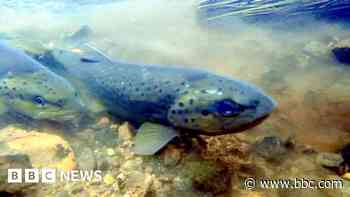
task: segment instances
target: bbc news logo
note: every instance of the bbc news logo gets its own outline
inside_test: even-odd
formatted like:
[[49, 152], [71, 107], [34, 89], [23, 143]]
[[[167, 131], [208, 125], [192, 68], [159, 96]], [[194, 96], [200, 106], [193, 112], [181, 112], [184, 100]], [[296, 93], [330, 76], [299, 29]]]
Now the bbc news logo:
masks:
[[57, 181], [74, 182], [82, 181], [86, 182], [90, 182], [94, 181], [98, 182], [102, 181], [102, 171], [98, 170], [80, 170], [62, 171], [58, 171], [55, 169], [44, 168], [42, 169], [8, 169], [8, 183], [49, 183], [47, 184], [54, 183]]

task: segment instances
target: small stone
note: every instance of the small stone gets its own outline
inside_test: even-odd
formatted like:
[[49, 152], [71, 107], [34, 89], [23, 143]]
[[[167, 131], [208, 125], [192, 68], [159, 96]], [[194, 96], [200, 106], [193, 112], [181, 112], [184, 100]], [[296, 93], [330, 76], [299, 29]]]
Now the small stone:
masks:
[[119, 135], [119, 139], [123, 141], [127, 141], [132, 139], [133, 135], [132, 129], [133, 130], [132, 126], [128, 123], [127, 122], [123, 124], [119, 127], [118, 131]]
[[0, 191], [5, 192], [14, 193], [16, 192], [29, 193], [26, 191], [32, 188], [35, 189], [35, 184], [15, 184], [7, 183], [8, 177], [7, 178], [8, 169], [23, 169], [32, 168], [32, 166], [30, 162], [29, 156], [16, 151], [17, 150], [12, 150], [5, 146], [6, 145], [1, 145], [0, 148]]
[[118, 129], [120, 125], [118, 124], [113, 124], [109, 127], [112, 129]]
[[176, 148], [174, 145], [169, 145], [164, 151], [162, 154], [162, 157], [165, 165], [170, 167], [171, 166], [175, 166], [180, 162], [182, 154], [181, 155], [181, 150]]
[[108, 156], [111, 156], [115, 155], [115, 151], [111, 148], [108, 148], [106, 151]]
[[19, 129], [15, 131], [4, 129], [0, 130], [0, 141], [4, 142], [4, 144], [10, 148], [15, 150], [21, 153], [28, 155], [32, 164], [36, 168], [55, 168], [63, 170], [70, 170], [75, 169], [77, 165], [75, 155], [73, 151], [68, 142], [61, 137], [57, 135], [39, 132], [35, 131], [29, 132]]
[[107, 117], [102, 117], [97, 123], [97, 125], [103, 128], [104, 128], [108, 127], [110, 123], [110, 119]]
[[287, 150], [283, 141], [279, 137], [273, 136], [268, 136], [270, 137], [265, 137], [261, 140], [257, 141], [255, 144], [255, 152], [262, 157], [268, 160], [272, 160], [277, 161], [281, 160], [286, 154], [287, 152]]
[[350, 173], [346, 173], [341, 177], [343, 178], [349, 181], [350, 181]]
[[122, 173], [121, 173], [117, 176], [117, 180], [122, 182], [126, 180], [126, 176]]
[[77, 194], [83, 191], [84, 190], [83, 186], [79, 184], [76, 184], [72, 186], [71, 191], [72, 194]]
[[57, 197], [70, 197], [72, 196], [68, 193], [70, 192], [64, 191], [60, 191], [62, 192], [58, 192], [56, 196]]
[[108, 174], [104, 176], [103, 179], [104, 183], [108, 185], [110, 185], [114, 183], [115, 181], [115, 179], [112, 175]]
[[317, 163], [325, 167], [339, 167], [342, 162], [344, 161], [341, 155], [340, 154], [332, 153], [319, 153], [316, 159]]
[[97, 165], [97, 163], [94, 152], [88, 147], [85, 147], [81, 145], [79, 147], [75, 148], [74, 149], [74, 150], [76, 154], [76, 159], [80, 170], [81, 169], [88, 170], [92, 170], [96, 169]]

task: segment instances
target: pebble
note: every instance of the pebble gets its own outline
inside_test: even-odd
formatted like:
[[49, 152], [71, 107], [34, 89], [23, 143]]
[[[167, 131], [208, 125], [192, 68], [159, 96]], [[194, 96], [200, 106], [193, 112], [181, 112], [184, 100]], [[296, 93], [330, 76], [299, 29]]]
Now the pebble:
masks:
[[64, 191], [60, 191], [62, 192], [57, 193], [56, 197], [70, 197], [72, 196], [68, 193], [70, 192]]
[[128, 122], [124, 123], [119, 127], [118, 131], [119, 139], [123, 141], [127, 141], [132, 139], [133, 137], [133, 135], [132, 130], [133, 130], [132, 126], [128, 123], [126, 123]]
[[341, 155], [340, 154], [332, 153], [319, 153], [316, 159], [317, 163], [325, 167], [339, 167], [342, 162], [344, 161]]
[[255, 152], [262, 157], [268, 160], [279, 160], [284, 156], [286, 155], [287, 151], [287, 150], [283, 141], [279, 137], [273, 136], [267, 136], [269, 137], [265, 137], [261, 140], [258, 140], [255, 144]]
[[97, 163], [94, 152], [88, 147], [84, 147], [81, 145], [75, 149], [74, 150], [76, 153], [76, 159], [80, 170], [81, 169], [88, 170], [92, 170], [96, 168], [97, 167]]
[[103, 178], [104, 183], [108, 185], [110, 185], [114, 183], [115, 182], [115, 178], [111, 175], [110, 174], [106, 174]]
[[164, 151], [162, 155], [163, 160], [165, 165], [169, 167], [174, 166], [175, 166], [180, 162], [181, 158], [181, 151], [178, 149], [173, 145], [169, 145]]
[[97, 123], [97, 125], [104, 128], [108, 127], [110, 123], [110, 119], [107, 117], [102, 117], [102, 119], [101, 117]]
[[341, 177], [343, 178], [349, 181], [350, 181], [350, 173], [346, 173]]
[[83, 191], [84, 190], [83, 186], [79, 184], [76, 184], [72, 186], [71, 193], [73, 194], [77, 194]]
[[108, 148], [106, 151], [108, 156], [111, 156], [115, 155], [115, 151], [111, 148]]

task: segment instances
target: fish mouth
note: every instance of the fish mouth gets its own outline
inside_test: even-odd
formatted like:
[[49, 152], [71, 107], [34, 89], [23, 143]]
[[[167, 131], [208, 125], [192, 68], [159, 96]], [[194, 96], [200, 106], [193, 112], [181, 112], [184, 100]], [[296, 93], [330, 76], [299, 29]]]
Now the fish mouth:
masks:
[[203, 135], [211, 136], [222, 135], [234, 133], [237, 133], [245, 131], [255, 127], [260, 124], [270, 116], [270, 114], [267, 114], [263, 116], [254, 120], [254, 121], [238, 126], [240, 127], [230, 128], [224, 128], [224, 130], [222, 131], [212, 132], [204, 133]]

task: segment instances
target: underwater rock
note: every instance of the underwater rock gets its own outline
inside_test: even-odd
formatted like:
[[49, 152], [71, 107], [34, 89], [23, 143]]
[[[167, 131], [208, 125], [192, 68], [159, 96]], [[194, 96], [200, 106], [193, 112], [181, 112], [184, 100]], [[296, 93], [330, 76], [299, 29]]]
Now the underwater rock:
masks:
[[92, 149], [88, 147], [82, 147], [81, 149], [77, 150], [75, 149], [74, 151], [76, 155], [76, 158], [79, 170], [80, 169], [89, 170], [93, 170], [97, 168], [97, 164], [95, 156]]
[[133, 128], [130, 124], [126, 122], [127, 123], [122, 124], [119, 128], [118, 131], [119, 139], [122, 141], [127, 141], [132, 139], [133, 137]]
[[344, 186], [341, 190], [342, 194], [342, 196], [350, 196], [350, 181], [346, 180], [344, 180]]
[[176, 166], [180, 161], [182, 157], [182, 151], [174, 146], [172, 145], [168, 145], [166, 149], [164, 151], [161, 156], [163, 160], [165, 165], [169, 167], [170, 166]]
[[350, 64], [350, 40], [344, 40], [336, 44], [335, 45], [332, 50], [332, 52], [336, 59], [341, 63], [346, 64]]
[[287, 151], [285, 144], [279, 137], [273, 136], [268, 136], [270, 137], [265, 137], [261, 140], [258, 140], [255, 144], [255, 152], [260, 156], [268, 160], [276, 161], [280, 161], [286, 155]]
[[0, 139], [6, 146], [19, 152], [28, 155], [33, 167], [38, 168], [55, 168], [63, 170], [71, 170], [76, 168], [75, 156], [69, 144], [64, 139], [59, 136], [53, 134], [41, 133], [34, 131], [27, 132], [26, 130], [18, 129], [10, 126], [0, 130]]
[[107, 117], [101, 117], [97, 123], [98, 126], [102, 128], [108, 127], [110, 124], [110, 119]]
[[103, 178], [104, 183], [108, 185], [111, 185], [116, 181], [114, 177], [110, 174], [106, 174]]
[[23, 184], [18, 184], [8, 183], [8, 169], [25, 169], [32, 168], [32, 166], [28, 155], [19, 152], [10, 148], [4, 144], [0, 144], [0, 192], [5, 192], [13, 194], [18, 192], [25, 193], [32, 193], [35, 189], [35, 184], [27, 184], [29, 183]]
[[319, 153], [316, 159], [317, 163], [325, 167], [339, 167], [344, 160], [340, 154], [332, 153]]

